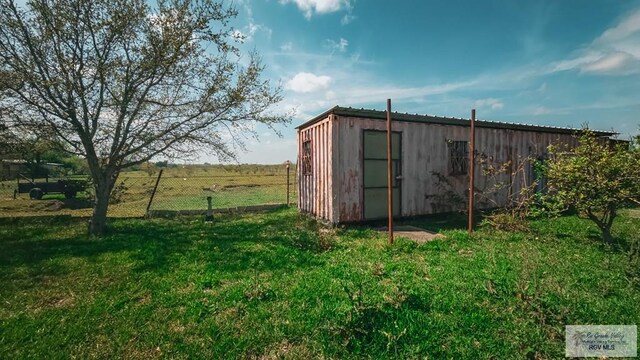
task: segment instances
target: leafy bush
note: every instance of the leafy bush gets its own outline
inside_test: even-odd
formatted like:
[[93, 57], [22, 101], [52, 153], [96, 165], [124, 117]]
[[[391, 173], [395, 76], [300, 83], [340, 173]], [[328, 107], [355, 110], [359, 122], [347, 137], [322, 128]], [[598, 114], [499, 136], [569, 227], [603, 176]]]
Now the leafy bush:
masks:
[[613, 243], [611, 228], [620, 208], [632, 202], [640, 203], [640, 151], [631, 149], [625, 144], [617, 144], [606, 139], [600, 139], [592, 131], [585, 129], [580, 136], [579, 145], [573, 149], [555, 146], [548, 147], [551, 157], [548, 162], [546, 173], [548, 179], [549, 193], [547, 197], [550, 203], [557, 203], [556, 209], [566, 209], [573, 208], [594, 222], [601, 231], [603, 240], [607, 243]]

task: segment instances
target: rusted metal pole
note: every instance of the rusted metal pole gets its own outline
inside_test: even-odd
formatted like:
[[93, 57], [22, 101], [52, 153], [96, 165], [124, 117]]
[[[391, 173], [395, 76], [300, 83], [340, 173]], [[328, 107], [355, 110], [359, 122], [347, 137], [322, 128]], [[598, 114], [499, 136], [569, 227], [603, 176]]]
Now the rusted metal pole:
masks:
[[470, 174], [469, 179], [469, 197], [468, 220], [468, 232], [470, 236], [473, 231], [473, 220], [474, 198], [474, 189], [475, 167], [475, 124], [476, 110], [472, 108], [471, 117], [470, 142], [469, 147], [469, 170]]
[[286, 189], [287, 187], [286, 205], [289, 206], [290, 204], [290, 162], [291, 161], [287, 160], [286, 165], [286, 176], [287, 184]]
[[147, 206], [145, 215], [148, 217], [149, 217], [149, 211], [153, 201], [160, 180], [163, 172], [163, 169], [160, 169], [158, 176], [153, 189]]
[[389, 240], [389, 244], [392, 245], [394, 240], [393, 229], [393, 185], [392, 187], [393, 182], [392, 163], [393, 165], [392, 154], [392, 129], [391, 122], [392, 124], [391, 113], [391, 99], [387, 99], [387, 155], [388, 175], [387, 179], [388, 183], [388, 218]]

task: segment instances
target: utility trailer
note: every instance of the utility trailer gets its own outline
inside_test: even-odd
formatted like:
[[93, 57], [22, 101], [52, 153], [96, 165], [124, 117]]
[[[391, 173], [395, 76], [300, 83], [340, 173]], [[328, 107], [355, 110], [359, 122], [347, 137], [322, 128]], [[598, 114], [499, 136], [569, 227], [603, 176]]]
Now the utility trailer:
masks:
[[75, 198], [78, 192], [84, 191], [87, 186], [87, 181], [79, 179], [63, 179], [54, 181], [50, 181], [47, 177], [44, 182], [40, 181], [30, 180], [22, 175], [22, 179], [26, 179], [26, 182], [21, 182], [18, 178], [18, 187], [15, 194], [28, 193], [31, 199], [40, 200], [45, 195], [59, 193], [64, 194], [67, 199]]

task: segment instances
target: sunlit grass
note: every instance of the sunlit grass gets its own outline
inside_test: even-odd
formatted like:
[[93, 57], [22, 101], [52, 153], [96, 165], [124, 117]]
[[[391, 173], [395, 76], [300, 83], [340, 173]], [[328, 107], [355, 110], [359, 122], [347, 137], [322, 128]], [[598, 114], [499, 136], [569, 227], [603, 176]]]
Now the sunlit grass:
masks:
[[[296, 202], [297, 182], [295, 175], [295, 164], [290, 167], [289, 189], [287, 185], [286, 167], [282, 165], [248, 165], [200, 165], [174, 166], [164, 169], [152, 205], [151, 210], [203, 210], [207, 208], [207, 197], [212, 196], [214, 208], [231, 208], [258, 205], [287, 203], [287, 188], [291, 202]], [[90, 216], [92, 204], [89, 193], [78, 193], [78, 199], [66, 200], [62, 194], [46, 194], [43, 200], [30, 200], [28, 194], [18, 194], [17, 199], [13, 199], [16, 181], [0, 182], [0, 217], [18, 217], [42, 215], [53, 215]], [[159, 173], [159, 169], [149, 172], [140, 170], [123, 172], [119, 177], [116, 185], [117, 201], [109, 207], [109, 217], [140, 217], [145, 215], [151, 194]]]
[[[640, 293], [625, 277], [627, 258], [623, 252], [601, 245], [594, 225], [575, 217], [535, 221], [530, 233], [509, 233], [480, 229], [471, 240], [455, 217], [438, 217], [408, 221], [412, 224], [443, 232], [448, 238], [420, 245], [399, 238], [392, 248], [386, 244], [386, 237], [367, 227], [326, 229], [292, 209], [241, 216], [218, 216], [212, 225], [197, 217], [169, 220], [112, 220], [109, 234], [103, 238], [87, 238], [85, 221], [64, 218], [43, 220], [0, 220], [0, 358], [66, 358], [70, 357], [133, 358], [364, 358], [563, 358], [565, 324], [637, 324], [640, 319]], [[621, 242], [638, 239], [640, 220], [625, 213], [613, 230]]]

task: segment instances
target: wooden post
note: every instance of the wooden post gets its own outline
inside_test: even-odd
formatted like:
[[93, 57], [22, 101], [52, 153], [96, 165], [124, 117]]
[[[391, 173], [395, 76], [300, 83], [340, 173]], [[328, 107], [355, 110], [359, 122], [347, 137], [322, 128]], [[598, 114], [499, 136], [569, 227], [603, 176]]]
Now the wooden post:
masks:
[[286, 188], [287, 189], [286, 202], [287, 208], [290, 204], [290, 162], [288, 159], [286, 162], [286, 179], [287, 183]]
[[392, 245], [394, 240], [393, 229], [393, 188], [392, 186], [393, 182], [392, 163], [393, 165], [392, 156], [392, 130], [391, 121], [392, 123], [391, 114], [391, 99], [387, 99], [387, 160], [388, 174], [387, 178], [388, 184], [388, 220], [389, 240], [389, 244]]
[[158, 176], [151, 194], [146, 210], [146, 216], [149, 217], [149, 212], [158, 186], [163, 172], [163, 169], [160, 169]]
[[469, 179], [469, 197], [468, 220], [468, 232], [470, 236], [473, 231], [473, 220], [474, 198], [474, 188], [475, 166], [475, 124], [476, 110], [472, 109], [471, 117], [470, 140], [469, 149], [470, 153], [469, 158], [469, 170], [470, 174]]

